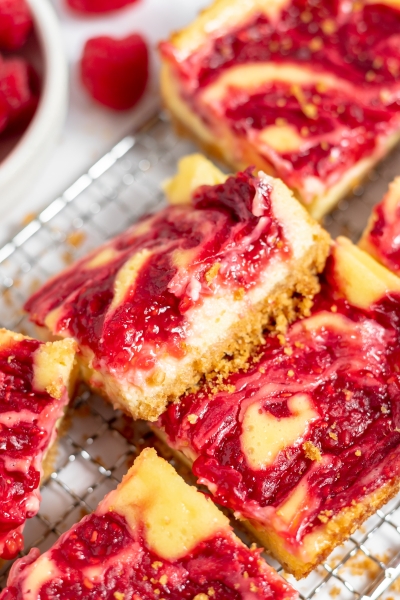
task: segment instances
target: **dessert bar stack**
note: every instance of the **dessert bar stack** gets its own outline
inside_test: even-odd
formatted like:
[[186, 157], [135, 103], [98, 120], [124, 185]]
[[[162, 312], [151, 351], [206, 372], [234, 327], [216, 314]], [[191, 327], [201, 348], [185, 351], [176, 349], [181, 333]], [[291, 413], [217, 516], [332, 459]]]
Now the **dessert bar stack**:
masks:
[[[308, 214], [282, 182], [252, 169], [228, 177], [201, 156], [196, 155], [184, 158], [178, 174], [165, 184], [170, 206], [142, 220], [47, 283], [26, 304], [33, 320], [64, 340], [53, 344], [78, 344], [77, 360], [82, 378], [132, 416], [156, 420], [171, 400], [179, 401], [180, 395], [197, 385], [201, 377], [215, 378], [222, 383], [224, 376], [242, 366], [264, 339], [266, 328], [282, 331], [299, 315], [309, 314], [313, 296], [319, 288], [318, 274], [323, 268], [330, 245], [329, 236]], [[179, 509], [186, 494], [193, 494], [162, 461], [147, 453], [139, 459], [134, 475], [128, 476], [120, 488], [101, 504], [94, 515], [65, 534], [49, 552], [39, 557], [37, 550], [13, 565], [4, 599], [29, 596], [33, 599], [74, 592], [79, 597], [100, 592], [111, 598], [165, 597], [203, 600], [207, 598], [294, 599], [298, 594], [262, 561], [259, 551], [245, 549], [227, 529], [226, 521], [208, 501], [196, 511], [191, 502]], [[159, 579], [152, 565], [162, 563], [161, 558], [168, 562]], [[109, 561], [92, 558], [102, 556], [103, 546]], [[230, 569], [222, 568], [229, 555]], [[83, 567], [83, 554], [89, 563]]]
[[397, 1], [315, 2], [308, 0], [217, 0], [193, 22], [161, 45], [162, 63], [161, 85], [164, 102], [178, 126], [209, 150], [235, 168], [242, 169], [252, 164], [283, 180], [318, 220], [332, 208], [400, 138], [400, 55], [399, 51], [400, 9]]
[[[157, 406], [158, 421], [153, 428], [182, 459], [190, 463], [200, 484], [206, 485], [217, 502], [229, 508], [265, 547], [296, 577], [304, 577], [371, 514], [399, 490], [398, 376], [399, 332], [395, 316], [400, 310], [400, 278], [344, 237], [331, 244], [329, 257], [314, 289], [319, 290], [313, 298], [286, 295], [280, 308], [283, 320], [277, 312], [263, 333], [262, 343], [236, 358], [231, 347], [216, 371], [207, 373], [165, 408]], [[243, 233], [241, 215], [253, 214], [252, 227], [261, 230], [276, 217], [274, 200], [270, 203], [268, 217], [261, 207], [280, 189], [280, 206], [299, 207], [282, 183], [250, 170], [226, 178], [199, 155], [185, 158], [178, 175], [165, 184], [170, 206], [161, 213], [163, 227], [152, 227], [155, 217], [149, 217], [49, 282], [26, 304], [36, 322], [50, 326], [53, 334], [74, 335], [85, 355], [83, 322], [90, 332], [102, 332], [111, 325], [120, 326], [125, 336], [119, 346], [121, 355], [138, 336], [132, 305], [146, 293], [147, 307], [159, 306], [175, 288], [169, 283], [185, 272], [188, 297], [198, 280], [197, 316], [204, 310], [205, 300], [222, 289], [232, 292], [240, 282], [244, 288], [254, 265], [271, 274], [272, 252], [263, 266], [263, 253], [253, 262], [253, 254], [238, 254], [238, 247], [258, 251], [259, 236], [251, 235], [251, 225]], [[181, 273], [177, 261], [172, 273], [150, 268], [154, 264], [143, 262], [146, 286], [138, 286], [139, 273], [118, 263], [109, 270], [109, 262], [125, 249], [145, 231], [153, 248], [171, 232], [163, 228], [171, 207], [185, 207], [184, 213], [174, 212], [174, 230], [179, 227], [178, 214], [185, 224], [188, 210], [197, 221], [197, 210], [210, 209], [231, 217], [233, 224], [224, 253], [212, 254], [214, 263], [221, 264], [207, 289], [202, 274], [210, 272], [210, 241], [215, 249], [214, 234], [206, 238], [207, 253], [197, 254]], [[278, 221], [290, 251], [285, 257], [277, 251], [278, 270], [283, 274], [285, 260], [290, 261], [300, 240], [312, 239], [320, 251], [311, 250], [314, 257], [327, 253], [327, 239], [301, 208]], [[91, 373], [101, 373], [86, 380], [107, 395], [107, 388], [102, 388], [101, 371], [109, 355], [99, 353], [89, 367]], [[142, 347], [154, 345], [153, 357], [160, 346], [154, 343], [154, 322], [151, 314]], [[130, 362], [135, 365], [135, 346], [130, 351], [130, 361], [121, 362], [123, 376], [135, 387], [139, 380], [129, 380]], [[112, 312], [115, 294], [125, 309], [115, 317]], [[220, 273], [230, 273], [225, 264], [236, 273], [211, 285]], [[117, 404], [129, 413], [130, 406], [120, 394]], [[208, 332], [216, 325], [223, 314], [214, 313]], [[82, 377], [87, 377], [88, 363], [80, 358]], [[106, 271], [87, 275], [94, 264], [94, 269], [106, 266]], [[251, 297], [252, 285], [245, 287], [245, 302]], [[320, 257], [310, 271], [315, 274], [323, 261]], [[201, 178], [218, 183], [199, 186]], [[100, 349], [105, 336], [93, 340]], [[163, 287], [158, 286], [160, 271], [164, 276]], [[152, 367], [163, 369], [163, 363], [154, 361]], [[186, 250], [187, 237], [178, 240]], [[200, 216], [214, 219], [214, 211]], [[72, 286], [81, 277], [82, 288]], [[192, 332], [188, 325], [185, 330], [188, 340]], [[184, 316], [186, 303], [178, 305]], [[109, 370], [119, 378], [121, 373]]]
[[400, 138], [400, 9], [396, 0], [324, 3], [305, 0], [216, 0], [194, 23], [161, 45], [163, 98], [177, 124], [240, 172], [226, 175], [199, 153], [181, 159], [177, 174], [164, 184], [168, 206], [145, 217], [47, 282], [25, 304], [32, 321], [59, 341], [44, 343], [3, 330], [0, 334], [0, 434], [3, 440], [0, 465], [6, 484], [0, 499], [0, 556], [10, 558], [22, 548], [22, 524], [38, 511], [42, 463], [76, 375], [133, 418], [146, 420], [179, 458], [191, 466], [198, 482], [210, 490], [208, 498], [188, 486], [154, 450], [144, 450], [118, 487], [101, 502], [96, 510], [70, 529], [44, 555], [35, 549], [14, 564], [1, 600], [102, 597], [113, 600], [294, 600], [298, 594], [264, 562], [258, 549], [245, 547], [233, 534], [227, 518], [214, 505], [212, 499], [229, 510], [282, 565], [297, 578], [305, 577], [367, 518], [400, 490], [400, 249], [400, 179], [374, 211], [358, 247], [342, 236], [333, 242], [315, 219], [326, 213]]

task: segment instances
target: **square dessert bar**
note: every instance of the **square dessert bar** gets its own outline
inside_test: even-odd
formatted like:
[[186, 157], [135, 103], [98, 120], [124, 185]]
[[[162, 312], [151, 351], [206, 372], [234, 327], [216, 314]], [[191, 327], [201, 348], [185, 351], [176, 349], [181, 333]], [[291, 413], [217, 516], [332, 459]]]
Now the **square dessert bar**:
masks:
[[0, 475], [1, 479], [0, 504], [0, 557], [7, 559], [12, 558], [23, 548], [23, 539], [22, 532], [26, 519], [32, 517], [38, 512], [40, 499], [39, 484], [43, 472], [42, 463], [45, 456], [56, 435], [55, 426], [69, 400], [68, 392], [73, 382], [74, 364], [76, 345], [72, 340], [65, 340], [52, 343], [44, 343], [4, 329], [0, 329]]
[[400, 275], [400, 176], [390, 184], [389, 189], [382, 201], [373, 208], [368, 224], [359, 243], [360, 247], [393, 272]]
[[316, 273], [322, 269], [329, 249], [329, 236], [312, 220], [283, 183], [262, 173], [253, 174], [250, 170], [228, 177], [201, 156], [193, 155], [182, 160], [179, 174], [167, 183], [166, 190], [171, 203], [161, 211], [146, 217], [48, 282], [25, 305], [32, 318], [40, 326], [47, 326], [54, 335], [74, 338], [79, 344], [83, 377], [91, 386], [108, 396], [115, 405], [137, 418], [157, 419], [169, 400], [179, 397], [205, 373], [221, 368], [221, 360], [229, 354], [225, 366], [243, 361], [251, 347], [260, 341], [264, 326], [276, 318], [280, 326], [297, 311], [305, 312], [318, 286]]
[[231, 509], [249, 528], [270, 553], [296, 578], [305, 576], [358, 528], [363, 521], [400, 490], [400, 380], [398, 369], [400, 354], [399, 335], [400, 279], [346, 239], [340, 237], [331, 251], [310, 316], [291, 325], [285, 335], [268, 336], [262, 350], [241, 370], [229, 376], [220, 387], [209, 383], [170, 406], [157, 423], [158, 432], [176, 452], [189, 461], [199, 482], [207, 486], [217, 502]]
[[52, 548], [40, 556], [39, 550], [33, 548], [28, 555], [15, 563], [8, 578], [8, 586], [0, 595], [1, 600], [43, 600], [48, 598], [129, 600], [295, 600], [299, 594], [260, 558], [260, 550], [249, 549], [233, 534], [227, 518], [207, 498], [184, 482], [169, 464], [157, 456], [154, 450], [148, 449], [143, 451], [116, 490], [108, 494], [94, 512], [75, 525], [58, 540]]
[[252, 165], [282, 179], [308, 208], [315, 218], [321, 218], [400, 139], [400, 54], [398, 36], [400, 28], [400, 7], [397, 0], [348, 2], [344, 0], [329, 2], [310, 0], [217, 0], [189, 26], [161, 44], [162, 66], [161, 82], [163, 99], [178, 126], [238, 170]]

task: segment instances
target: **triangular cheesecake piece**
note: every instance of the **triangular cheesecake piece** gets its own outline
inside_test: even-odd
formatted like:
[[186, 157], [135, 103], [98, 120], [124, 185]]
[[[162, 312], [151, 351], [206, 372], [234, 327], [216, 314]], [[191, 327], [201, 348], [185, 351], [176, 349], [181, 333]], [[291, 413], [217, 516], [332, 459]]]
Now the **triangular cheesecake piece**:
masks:
[[397, 177], [390, 185], [388, 190], [381, 202], [374, 206], [367, 226], [359, 242], [359, 246], [396, 274], [400, 275], [400, 177]]
[[201, 156], [195, 155], [182, 160], [178, 175], [165, 186], [171, 204], [158, 212], [146, 217], [45, 284], [25, 305], [37, 325], [47, 326], [54, 335], [74, 338], [79, 344], [82, 375], [91, 386], [108, 396], [115, 405], [137, 418], [156, 419], [170, 400], [178, 397], [199, 380], [202, 375], [220, 367], [222, 359], [229, 355], [223, 366], [228, 367], [244, 360], [253, 346], [261, 341], [263, 328], [274, 318], [281, 323], [308, 309], [312, 297], [318, 288], [316, 273], [322, 269], [329, 249], [329, 237], [310, 217], [281, 181], [250, 170], [228, 177]]
[[1, 600], [37, 600], [45, 598], [127, 600], [294, 600], [299, 596], [261, 557], [258, 550], [249, 550], [232, 532], [228, 520], [211, 501], [181, 479], [172, 467], [151, 449], [145, 449], [116, 490], [109, 493], [94, 512], [75, 525], [58, 540], [52, 548], [40, 556], [36, 549], [15, 564], [10, 573], [6, 590], [0, 596]]
[[252, 165], [282, 179], [319, 220], [400, 140], [400, 114], [399, 109], [400, 73], [398, 33], [400, 29], [400, 7], [398, 1], [327, 2], [306, 0], [215, 0], [195, 21], [161, 45], [161, 88], [164, 102], [179, 127], [237, 170]]
[[0, 329], [0, 474], [2, 483], [0, 493], [0, 556], [7, 559], [12, 558], [23, 548], [23, 539], [22, 532], [26, 519], [32, 517], [38, 512], [40, 499], [39, 486], [43, 471], [42, 466], [43, 459], [55, 438], [56, 432], [55, 426], [69, 400], [68, 392], [73, 382], [73, 372], [76, 344], [72, 340], [44, 343], [4, 329]]
[[299, 578], [308, 574], [338, 545], [345, 541], [357, 527], [400, 490], [400, 381], [398, 365], [400, 358], [400, 279], [346, 239], [338, 238], [321, 279], [321, 292], [315, 297], [310, 316], [292, 324], [284, 335], [268, 336], [262, 349], [247, 366], [222, 382], [214, 381], [169, 406], [158, 422], [159, 432], [171, 447], [191, 462], [198, 481], [209, 488], [217, 502], [233, 510], [238, 518], [245, 520], [257, 537], [287, 570]]

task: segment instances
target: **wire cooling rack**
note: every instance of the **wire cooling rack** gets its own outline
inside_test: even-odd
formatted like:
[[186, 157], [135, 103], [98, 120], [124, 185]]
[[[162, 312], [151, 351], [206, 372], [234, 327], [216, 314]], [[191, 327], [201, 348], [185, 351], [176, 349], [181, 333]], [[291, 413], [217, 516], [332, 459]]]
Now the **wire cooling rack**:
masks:
[[[0, 322], [2, 326], [37, 337], [38, 333], [22, 311], [23, 302], [48, 278], [133, 222], [145, 212], [151, 212], [163, 205], [160, 182], [175, 172], [177, 160], [183, 155], [196, 150], [192, 144], [175, 136], [167, 119], [159, 114], [136, 134], [126, 137], [44, 210], [0, 250]], [[39, 513], [26, 524], [24, 555], [34, 545], [44, 552], [74, 523], [96, 507], [99, 501], [119, 482], [143, 447], [151, 445], [172, 462], [181, 474], [193, 484], [193, 478], [187, 469], [175, 463], [167, 448], [156, 439], [144, 423], [133, 422], [82, 386], [67, 415], [59, 441], [52, 472], [42, 487], [42, 501]], [[299, 591], [302, 599], [325, 600], [331, 598], [350, 600], [385, 598], [400, 598], [400, 566], [400, 495], [373, 516], [342, 546], [334, 551], [327, 561], [300, 583], [282, 573]], [[354, 189], [352, 198], [345, 199], [336, 211], [327, 217], [325, 224], [333, 235], [344, 234], [356, 240], [363, 229], [373, 204], [381, 198], [390, 180], [400, 172], [400, 150], [394, 153], [371, 174], [368, 181]], [[5, 561], [0, 568], [0, 586], [4, 587], [10, 563]], [[274, 560], [266, 559], [282, 572], [281, 568]]]

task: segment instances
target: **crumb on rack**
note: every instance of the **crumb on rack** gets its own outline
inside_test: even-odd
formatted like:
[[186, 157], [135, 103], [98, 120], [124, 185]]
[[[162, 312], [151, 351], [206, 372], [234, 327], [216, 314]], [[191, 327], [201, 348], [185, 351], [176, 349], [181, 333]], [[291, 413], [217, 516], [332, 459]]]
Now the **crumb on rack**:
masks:
[[79, 248], [83, 243], [86, 238], [86, 235], [84, 231], [80, 230], [76, 230], [71, 232], [67, 235], [66, 240], [67, 243], [75, 248]]

